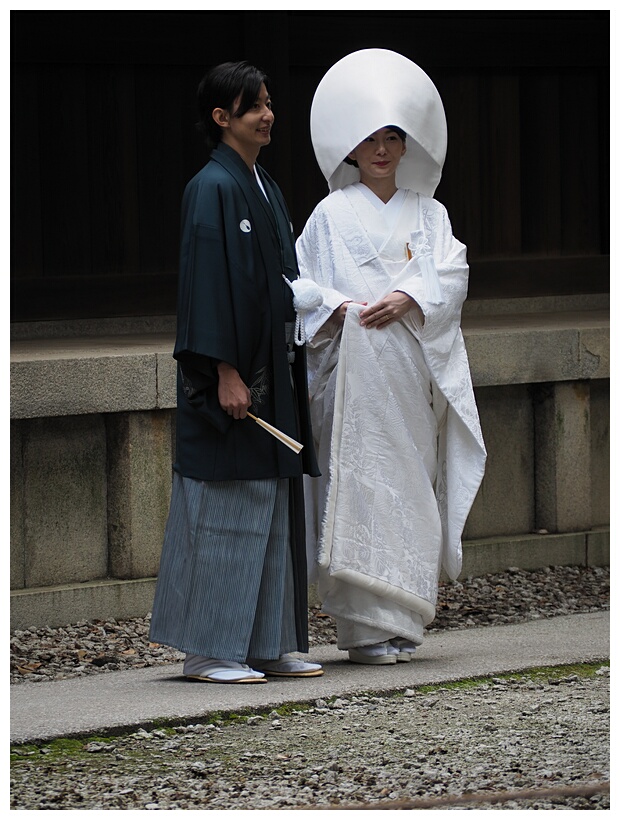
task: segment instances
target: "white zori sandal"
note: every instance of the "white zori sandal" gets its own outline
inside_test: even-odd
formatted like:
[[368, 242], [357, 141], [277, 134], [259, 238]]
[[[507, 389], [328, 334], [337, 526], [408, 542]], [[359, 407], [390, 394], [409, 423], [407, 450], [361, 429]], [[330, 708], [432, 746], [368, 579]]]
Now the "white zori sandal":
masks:
[[297, 677], [314, 677], [323, 675], [324, 671], [321, 665], [316, 663], [305, 662], [295, 657], [291, 654], [284, 654], [278, 659], [271, 660], [247, 659], [251, 666], [255, 667], [268, 676]]
[[369, 645], [349, 648], [348, 653], [350, 662], [369, 665], [390, 665], [396, 663], [399, 650], [391, 645], [389, 641]]
[[416, 652], [417, 647], [413, 642], [407, 639], [397, 637], [390, 641], [391, 646], [396, 648], [398, 651], [397, 662], [410, 662], [414, 653]]
[[217, 683], [258, 683], [267, 682], [265, 675], [251, 668], [246, 664], [231, 661], [214, 659], [196, 655], [186, 654], [183, 671], [185, 677], [196, 680]]

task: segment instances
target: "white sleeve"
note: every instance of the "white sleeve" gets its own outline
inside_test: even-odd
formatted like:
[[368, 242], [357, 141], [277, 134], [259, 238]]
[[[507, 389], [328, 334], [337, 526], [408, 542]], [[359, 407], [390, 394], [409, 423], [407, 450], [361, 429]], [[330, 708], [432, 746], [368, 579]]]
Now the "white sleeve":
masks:
[[408, 294], [420, 305], [425, 317], [424, 328], [417, 333], [419, 338], [428, 341], [445, 334], [449, 326], [454, 333], [460, 325], [461, 310], [467, 294], [469, 268], [466, 259], [466, 247], [453, 236], [450, 221], [445, 207], [435, 200], [426, 198], [423, 203], [424, 230], [427, 236], [441, 289], [443, 300], [440, 304], [427, 300], [424, 280], [420, 266], [415, 258], [407, 265], [395, 283], [395, 288]]
[[307, 312], [304, 317], [306, 336], [310, 342], [336, 309], [345, 301], [349, 301], [351, 297], [333, 288], [335, 260], [330, 248], [328, 218], [319, 205], [309, 218], [296, 244], [297, 258], [301, 277], [313, 280], [321, 289], [323, 296], [323, 304], [314, 310]]

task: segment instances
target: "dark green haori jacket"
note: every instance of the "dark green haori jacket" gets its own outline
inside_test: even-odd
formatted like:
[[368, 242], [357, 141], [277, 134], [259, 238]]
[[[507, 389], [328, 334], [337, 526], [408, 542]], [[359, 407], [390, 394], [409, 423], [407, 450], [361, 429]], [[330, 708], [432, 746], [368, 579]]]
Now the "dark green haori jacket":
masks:
[[[174, 356], [178, 362], [176, 470], [184, 476], [210, 481], [298, 477], [304, 472], [318, 476], [309, 420], [305, 348], [295, 346], [295, 359], [292, 369], [295, 391], [291, 387], [291, 370], [287, 356], [285, 323], [296, 321], [291, 289], [283, 278], [283, 274], [291, 281], [298, 277], [292, 227], [282, 193], [268, 175], [256, 166], [270, 201], [266, 200], [255, 178], [243, 159], [229, 146], [220, 144], [205, 167], [188, 183], [183, 199], [177, 334]], [[235, 367], [252, 394], [251, 412], [305, 445], [299, 456], [250, 419], [234, 420], [220, 408], [217, 392], [217, 362], [224, 361]]]

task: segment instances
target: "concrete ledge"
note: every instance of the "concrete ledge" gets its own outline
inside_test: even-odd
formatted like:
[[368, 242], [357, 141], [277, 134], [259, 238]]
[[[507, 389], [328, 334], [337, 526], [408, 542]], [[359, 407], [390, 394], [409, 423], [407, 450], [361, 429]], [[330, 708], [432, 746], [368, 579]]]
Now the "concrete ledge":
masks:
[[610, 564], [610, 529], [602, 528], [586, 534], [586, 554], [588, 566], [606, 566]]
[[176, 406], [176, 366], [171, 354], [174, 346], [174, 339], [167, 335], [114, 337], [93, 339], [57, 339], [21, 341], [13, 343], [11, 354], [11, 418], [40, 418], [172, 408]]
[[605, 310], [578, 313], [475, 316], [463, 317], [463, 332], [470, 362], [474, 386], [491, 386], [513, 384], [572, 381], [609, 378], [609, 316]]
[[[176, 366], [171, 354], [174, 346], [174, 336], [169, 333], [146, 333], [114, 336], [18, 339], [11, 343], [11, 418], [16, 419], [174, 408], [176, 404]], [[463, 316], [463, 330], [475, 387], [609, 378], [609, 310], [591, 311], [530, 314], [471, 314]]]
[[[460, 578], [465, 578], [501, 572], [510, 567], [518, 567], [525, 570], [532, 570], [550, 566], [608, 566], [610, 561], [609, 542], [609, 530], [601, 528], [600, 530], [585, 532], [553, 534], [531, 534], [498, 538], [497, 537], [465, 542], [463, 546], [463, 567]], [[589, 541], [593, 545], [588, 548]]]
[[[58, 627], [85, 620], [108, 619], [111, 612], [117, 620], [134, 617], [143, 617], [151, 611], [156, 581], [155, 577], [129, 581], [103, 580], [80, 584], [11, 591], [11, 630], [43, 626]], [[609, 530], [602, 528], [591, 532], [554, 535], [525, 535], [518, 537], [497, 538], [469, 541], [464, 544], [464, 560], [461, 578], [501, 572], [512, 566], [532, 570], [547, 566], [578, 565], [609, 566]], [[308, 592], [311, 606], [319, 603], [316, 588], [313, 584]]]
[[118, 620], [136, 617], [144, 617], [151, 609], [154, 595], [156, 579], [149, 578], [137, 580], [124, 581], [112, 580], [95, 581], [81, 584], [36, 588], [11, 592], [10, 611], [11, 630], [45, 626], [57, 627], [88, 620], [98, 619], [106, 620], [112, 617]]

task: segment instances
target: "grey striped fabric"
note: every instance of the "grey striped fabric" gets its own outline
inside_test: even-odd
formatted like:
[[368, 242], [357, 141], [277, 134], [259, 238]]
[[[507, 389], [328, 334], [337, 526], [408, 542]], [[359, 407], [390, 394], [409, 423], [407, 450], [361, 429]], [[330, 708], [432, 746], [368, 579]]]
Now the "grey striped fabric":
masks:
[[295, 630], [290, 535], [288, 478], [244, 481], [202, 482], [174, 473], [170, 512], [166, 528], [150, 628], [150, 641], [169, 645], [187, 653], [225, 660], [244, 662], [247, 656], [270, 660], [297, 649]]

